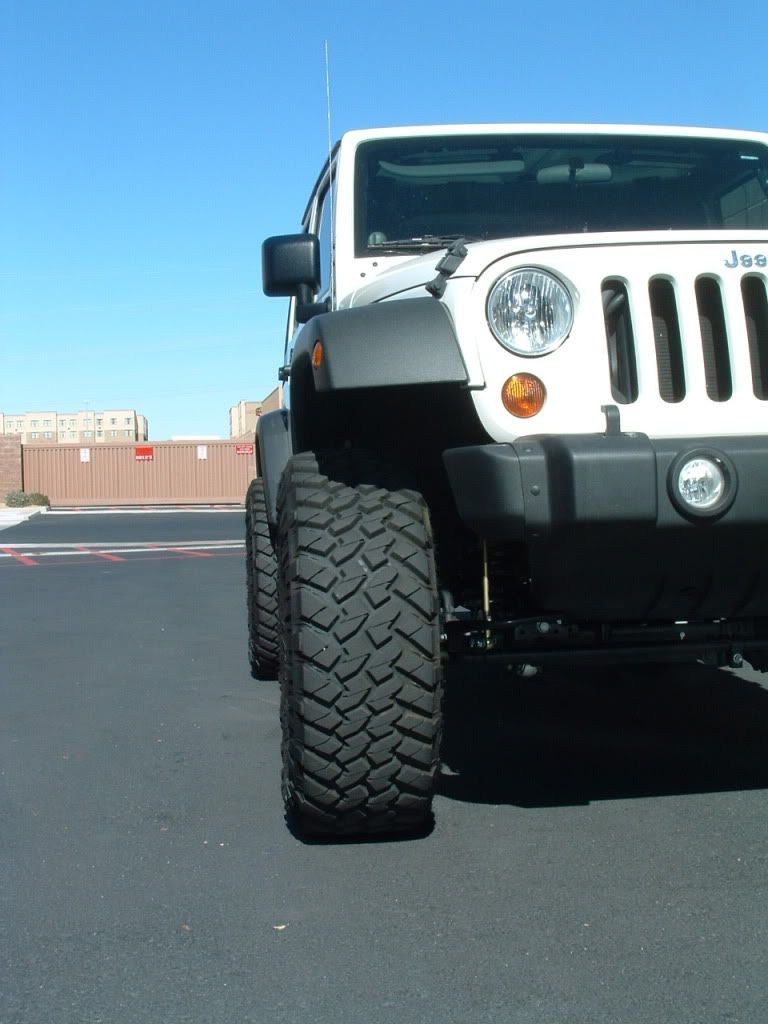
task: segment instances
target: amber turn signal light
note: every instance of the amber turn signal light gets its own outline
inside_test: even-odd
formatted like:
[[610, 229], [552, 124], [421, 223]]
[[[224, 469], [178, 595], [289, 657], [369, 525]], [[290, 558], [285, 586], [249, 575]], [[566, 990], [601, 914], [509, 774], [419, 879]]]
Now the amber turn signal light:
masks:
[[542, 381], [534, 375], [527, 373], [518, 373], [507, 379], [502, 388], [501, 396], [504, 407], [513, 415], [520, 418], [530, 418], [540, 412], [546, 399], [546, 389]]
[[311, 360], [312, 365], [315, 370], [319, 369], [323, 361], [324, 349], [322, 342], [318, 339], [313, 347]]

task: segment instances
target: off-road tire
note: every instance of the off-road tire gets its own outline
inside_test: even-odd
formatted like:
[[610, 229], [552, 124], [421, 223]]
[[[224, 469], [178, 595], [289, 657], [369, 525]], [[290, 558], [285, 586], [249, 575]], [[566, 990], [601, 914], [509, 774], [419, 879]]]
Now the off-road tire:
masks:
[[335, 836], [416, 832], [428, 826], [439, 753], [442, 693], [438, 599], [433, 543], [427, 507], [420, 493], [402, 487], [376, 459], [364, 453], [342, 451], [293, 456], [282, 478], [278, 500], [278, 526], [283, 794], [290, 818], [302, 833]]
[[248, 623], [248, 656], [253, 677], [259, 679], [273, 679], [277, 676], [278, 662], [277, 561], [268, 525], [263, 484], [261, 478], [251, 481], [246, 497], [246, 568]]

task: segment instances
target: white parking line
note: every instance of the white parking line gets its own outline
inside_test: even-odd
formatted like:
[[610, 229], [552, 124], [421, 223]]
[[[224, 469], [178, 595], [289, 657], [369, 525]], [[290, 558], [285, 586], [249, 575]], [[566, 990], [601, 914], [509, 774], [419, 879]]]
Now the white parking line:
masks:
[[201, 543], [196, 542], [167, 545], [144, 544], [140, 545], [115, 544], [111, 545], [93, 544], [27, 544], [5, 545], [0, 549], [0, 559], [14, 559], [32, 564], [29, 560], [32, 555], [36, 558], [70, 556], [118, 556], [137, 553], [192, 553], [225, 550], [235, 550], [244, 548], [244, 541], [227, 541], [223, 542]]
[[245, 545], [245, 541], [238, 538], [215, 540], [209, 539], [190, 541], [165, 541], [161, 542], [149, 541], [120, 541], [88, 542], [84, 541], [70, 542], [18, 542], [3, 545], [4, 547], [25, 550], [52, 548], [91, 548], [103, 550], [110, 548], [119, 549], [121, 545], [132, 548], [139, 546], [155, 550], [158, 543], [174, 547], [207, 547], [214, 548], [218, 546], [231, 547]]
[[117, 508], [107, 507], [60, 509], [50, 509], [45, 512], [45, 516], [104, 515], [145, 515], [186, 513], [207, 514], [219, 514], [226, 513], [244, 515], [244, 507], [193, 507], [134, 508], [126, 507]]

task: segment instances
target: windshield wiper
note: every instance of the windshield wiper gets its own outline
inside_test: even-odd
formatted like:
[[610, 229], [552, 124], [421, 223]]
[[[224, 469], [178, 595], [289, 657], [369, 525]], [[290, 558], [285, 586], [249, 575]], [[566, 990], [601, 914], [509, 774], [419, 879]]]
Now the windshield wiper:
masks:
[[419, 252], [445, 248], [460, 240], [467, 242], [482, 241], [480, 237], [458, 234], [434, 235], [429, 234], [405, 239], [399, 239], [368, 243], [367, 249], [383, 252]]

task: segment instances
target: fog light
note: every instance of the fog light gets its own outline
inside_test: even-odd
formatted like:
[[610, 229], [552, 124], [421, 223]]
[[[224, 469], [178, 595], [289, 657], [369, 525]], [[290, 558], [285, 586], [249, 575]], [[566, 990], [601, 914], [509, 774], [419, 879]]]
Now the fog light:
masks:
[[736, 470], [730, 459], [720, 452], [705, 449], [681, 454], [671, 466], [668, 480], [669, 494], [680, 511], [688, 516], [710, 518], [720, 515], [728, 509], [735, 498], [737, 487]]
[[724, 494], [726, 483], [724, 470], [713, 460], [705, 457], [697, 457], [686, 461], [678, 472], [677, 481], [678, 493], [685, 504], [696, 510], [707, 511], [712, 509], [720, 503]]
[[529, 418], [537, 414], [542, 408], [546, 399], [546, 389], [542, 381], [534, 375], [526, 373], [518, 373], [507, 379], [502, 389], [502, 401], [507, 411], [519, 418]]

